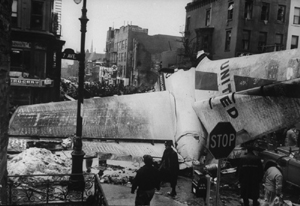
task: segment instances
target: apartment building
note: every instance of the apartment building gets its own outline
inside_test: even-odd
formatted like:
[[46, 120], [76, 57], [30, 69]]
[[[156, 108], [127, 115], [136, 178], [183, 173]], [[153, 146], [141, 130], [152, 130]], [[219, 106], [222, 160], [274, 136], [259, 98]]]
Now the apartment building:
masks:
[[[290, 0], [229, 0], [225, 1], [217, 0], [196, 0], [186, 5], [186, 20], [185, 35], [186, 41], [191, 42], [190, 46], [196, 51], [203, 50], [209, 53], [210, 59], [219, 59], [245, 55], [289, 49], [292, 39], [293, 38], [288, 36], [290, 16], [291, 4]], [[295, 14], [296, 16], [298, 11], [296, 8]], [[296, 5], [297, 0], [293, 3]], [[292, 40], [295, 41], [296, 37]]]
[[118, 29], [109, 28], [107, 33], [106, 48], [106, 58], [108, 63], [108, 67], [116, 66], [118, 70], [117, 75], [117, 82], [121, 82], [125, 85], [132, 85], [137, 86], [143, 84], [149, 85], [156, 81], [157, 75], [157, 66], [162, 61], [161, 57], [161, 53], [165, 51], [175, 50], [182, 47], [181, 36], [176, 36], [164, 35], [160, 34], [154, 35], [148, 35], [148, 30], [135, 25], [127, 25], [121, 27]]
[[10, 81], [11, 89], [10, 100], [12, 105], [24, 105], [49, 102], [54, 101], [59, 101], [60, 89], [61, 54], [62, 48], [65, 42], [60, 39], [61, 24], [60, 24], [61, 0], [12, 0], [11, 29], [11, 37], [12, 43], [11, 60]]
[[299, 44], [300, 26], [300, 1], [298, 0], [291, 0], [291, 3], [289, 15], [289, 23], [287, 37], [286, 49], [294, 49], [299, 48]]

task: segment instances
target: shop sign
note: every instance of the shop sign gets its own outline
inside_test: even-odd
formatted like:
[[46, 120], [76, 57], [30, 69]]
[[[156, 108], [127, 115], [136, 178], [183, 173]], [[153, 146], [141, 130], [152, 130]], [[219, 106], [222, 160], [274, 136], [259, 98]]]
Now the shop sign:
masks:
[[27, 48], [31, 48], [31, 43], [30, 42], [18, 41], [12, 41], [12, 46], [15, 47]]
[[19, 78], [10, 78], [11, 86], [18, 86], [35, 87], [48, 87], [53, 85], [53, 80], [49, 79], [41, 80], [43, 79], [35, 79]]
[[36, 43], [35, 48], [38, 49], [46, 50], [46, 46], [42, 44], [38, 43]]

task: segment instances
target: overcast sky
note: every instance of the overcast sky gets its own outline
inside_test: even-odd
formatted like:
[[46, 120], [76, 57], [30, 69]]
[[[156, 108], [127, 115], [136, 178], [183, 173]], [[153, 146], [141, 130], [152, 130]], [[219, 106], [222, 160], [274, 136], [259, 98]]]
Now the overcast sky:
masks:
[[[87, 0], [87, 16], [89, 20], [87, 24], [87, 28], [85, 49], [91, 49], [92, 40], [94, 50], [96, 49], [97, 53], [104, 53], [106, 38], [106, 34], [109, 27], [118, 28], [124, 25], [131, 24], [148, 29], [148, 34], [151, 35], [159, 34], [181, 36], [180, 29], [185, 25], [185, 14], [186, 16], [185, 6], [193, 0]], [[80, 23], [79, 19], [81, 16], [82, 3], [77, 4], [72, 0], [62, 0], [62, 12], [61, 16], [62, 26], [62, 40], [66, 41], [64, 48], [71, 48], [76, 51], [80, 51], [80, 38], [81, 34], [80, 29]]]

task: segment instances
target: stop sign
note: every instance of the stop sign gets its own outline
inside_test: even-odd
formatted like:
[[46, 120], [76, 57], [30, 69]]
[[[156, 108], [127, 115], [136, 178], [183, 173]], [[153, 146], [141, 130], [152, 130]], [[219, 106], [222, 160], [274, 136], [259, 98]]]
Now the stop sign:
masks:
[[209, 136], [209, 149], [215, 159], [219, 159], [229, 157], [227, 156], [231, 153], [235, 146], [236, 138], [236, 132], [230, 122], [219, 122], [211, 132]]

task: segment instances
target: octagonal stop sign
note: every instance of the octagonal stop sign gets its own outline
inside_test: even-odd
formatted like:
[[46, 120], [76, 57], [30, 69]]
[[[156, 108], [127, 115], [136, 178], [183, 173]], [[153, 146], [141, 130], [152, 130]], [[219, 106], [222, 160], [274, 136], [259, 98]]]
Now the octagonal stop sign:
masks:
[[229, 157], [227, 156], [231, 153], [235, 146], [236, 138], [236, 132], [231, 123], [229, 122], [219, 122], [211, 132], [209, 136], [209, 149], [215, 159], [219, 159]]

